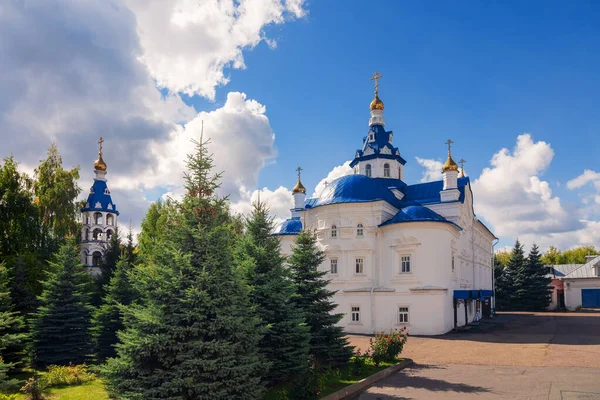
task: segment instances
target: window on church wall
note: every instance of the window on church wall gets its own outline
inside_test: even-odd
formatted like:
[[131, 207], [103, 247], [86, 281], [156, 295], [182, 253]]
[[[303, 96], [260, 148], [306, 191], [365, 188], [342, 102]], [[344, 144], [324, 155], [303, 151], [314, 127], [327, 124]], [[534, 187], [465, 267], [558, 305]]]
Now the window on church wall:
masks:
[[402, 306], [398, 307], [398, 323], [401, 324], [408, 324], [409, 322], [409, 307], [405, 306]]
[[364, 259], [362, 258], [356, 258], [355, 261], [355, 273], [358, 274], [364, 274]]
[[370, 164], [367, 164], [366, 167], [366, 175], [367, 177], [371, 177], [372, 175], [372, 169]]
[[337, 227], [334, 223], [331, 227], [331, 238], [337, 238]]
[[101, 229], [97, 228], [93, 230], [93, 240], [103, 240], [103, 234]]
[[364, 227], [362, 223], [358, 223], [360, 224], [357, 224], [357, 232], [356, 230], [357, 237], [363, 237], [364, 235]]
[[411, 256], [409, 255], [402, 255], [401, 258], [400, 273], [410, 273], [411, 271]]
[[402, 179], [401, 171], [401, 167], [398, 167], [398, 179]]
[[338, 260], [336, 259], [331, 259], [330, 262], [330, 273], [333, 274], [338, 274]]
[[454, 255], [452, 255], [451, 262], [451, 269], [454, 274], [455, 271], [455, 259]]
[[103, 218], [102, 213], [97, 212], [97, 213], [94, 214], [94, 223], [100, 225], [104, 224], [103, 223]]
[[352, 306], [351, 309], [351, 322], [355, 323], [359, 323], [361, 321], [360, 317], [360, 307], [358, 306]]
[[102, 264], [102, 253], [98, 251], [97, 251], [93, 253], [92, 258], [92, 265], [95, 266], [101, 266]]
[[107, 224], [108, 225], [114, 225], [114, 217], [112, 215], [108, 214], [106, 218]]
[[389, 164], [385, 163], [387, 164], [384, 164], [384, 177], [385, 177], [389, 178], [390, 176], [390, 168]]

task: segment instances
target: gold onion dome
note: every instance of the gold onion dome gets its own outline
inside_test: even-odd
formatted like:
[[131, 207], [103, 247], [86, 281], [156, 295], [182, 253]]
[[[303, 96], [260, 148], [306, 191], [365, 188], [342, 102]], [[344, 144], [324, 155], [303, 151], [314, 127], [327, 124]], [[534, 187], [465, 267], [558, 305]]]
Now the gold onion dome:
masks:
[[446, 161], [443, 165], [442, 170], [443, 172], [450, 171], [458, 171], [459, 168], [455, 161], [454, 161], [449, 152], [448, 157], [448, 158]]
[[293, 194], [300, 193], [304, 194], [306, 193], [306, 189], [305, 188], [302, 184], [300, 180], [300, 178], [298, 178], [298, 182], [297, 183], [292, 190]]
[[102, 152], [99, 152], [99, 156], [97, 160], [94, 163], [94, 169], [98, 171], [106, 171], [107, 167], [107, 166], [102, 157]]
[[371, 111], [375, 110], [379, 110], [383, 111], [384, 109], [384, 104], [381, 99], [379, 99], [377, 91], [374, 98], [370, 104], [370, 109]]

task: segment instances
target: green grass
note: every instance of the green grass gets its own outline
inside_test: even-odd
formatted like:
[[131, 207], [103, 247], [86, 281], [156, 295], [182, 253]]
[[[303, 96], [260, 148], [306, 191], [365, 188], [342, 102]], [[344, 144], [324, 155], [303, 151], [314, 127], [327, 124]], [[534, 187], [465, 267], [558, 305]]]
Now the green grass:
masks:
[[[45, 397], [49, 400], [105, 400], [109, 399], [108, 395], [101, 380], [96, 378], [95, 380], [78, 385], [54, 387], [44, 390]], [[24, 381], [33, 375], [33, 371], [25, 371], [16, 377]], [[17, 400], [26, 400], [28, 397], [17, 389], [10, 393], [18, 393]], [[44, 374], [43, 371], [40, 376]]]
[[[356, 383], [363, 379], [389, 367], [393, 365], [398, 361], [391, 363], [384, 362], [379, 364], [379, 366], [374, 365], [371, 359], [368, 359], [362, 372], [357, 375], [353, 374], [350, 366], [340, 370], [340, 375], [327, 381], [325, 388], [319, 397], [323, 397], [333, 393], [345, 387]], [[274, 388], [267, 392], [267, 393], [263, 400], [277, 400], [276, 392], [286, 387], [284, 386], [280, 387]], [[288, 387], [288, 392], [291, 398], [293, 394]]]

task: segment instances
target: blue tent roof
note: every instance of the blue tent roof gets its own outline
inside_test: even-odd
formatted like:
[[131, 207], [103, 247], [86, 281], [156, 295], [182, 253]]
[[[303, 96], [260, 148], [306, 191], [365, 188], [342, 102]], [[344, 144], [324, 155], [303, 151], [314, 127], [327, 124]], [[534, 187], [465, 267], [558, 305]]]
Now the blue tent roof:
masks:
[[[407, 162], [399, 154], [399, 150], [390, 143], [390, 135], [394, 133], [391, 131], [386, 131], [382, 125], [372, 125], [370, 129], [368, 136], [364, 138], [362, 148], [356, 152], [354, 159], [349, 166], [354, 167], [358, 162], [376, 158], [383, 158], [396, 160], [403, 165]], [[388, 149], [390, 154], [385, 154], [381, 152], [386, 148]], [[368, 155], [364, 155], [369, 148], [373, 151]], [[373, 140], [369, 140], [369, 136], [373, 136]]]
[[100, 211], [113, 213], [119, 215], [119, 212], [117, 211], [116, 206], [112, 201], [106, 182], [102, 180], [95, 180], [90, 190], [86, 204], [81, 210], [82, 212], [89, 211]]
[[[346, 203], [353, 203], [369, 202], [383, 200], [400, 209], [400, 202], [388, 188], [378, 179], [373, 179], [363, 175], [354, 174], [356, 175], [348, 175], [337, 179], [330, 183], [322, 192], [317, 201], [307, 204], [307, 208], [333, 204]], [[398, 182], [400, 180], [393, 180]]]
[[273, 235], [277, 236], [286, 235], [295, 235], [299, 234], [302, 230], [302, 223], [299, 217], [294, 217], [296, 218], [291, 218], [286, 220], [279, 226], [277, 230]]

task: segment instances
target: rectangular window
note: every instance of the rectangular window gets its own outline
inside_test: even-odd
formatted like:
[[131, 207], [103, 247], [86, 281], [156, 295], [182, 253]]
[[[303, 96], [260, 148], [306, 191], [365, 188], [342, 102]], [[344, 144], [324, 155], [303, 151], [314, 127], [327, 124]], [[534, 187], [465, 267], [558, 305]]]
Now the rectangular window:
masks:
[[330, 273], [333, 274], [337, 274], [338, 272], [338, 260], [336, 259], [331, 259], [330, 262]]
[[452, 256], [451, 263], [452, 272], [455, 272], [455, 260], [454, 256]]
[[411, 271], [411, 257], [409, 256], [401, 256], [401, 273], [410, 273]]
[[408, 324], [409, 322], [409, 308], [407, 307], [399, 307], [398, 310], [398, 323], [403, 324]]
[[351, 307], [351, 321], [356, 323], [359, 322], [360, 322], [360, 307], [356, 306], [352, 306], [354, 307]]
[[355, 273], [358, 274], [363, 274], [364, 272], [364, 259], [362, 258], [356, 258], [355, 262], [356, 260], [355, 267], [356, 265]]

